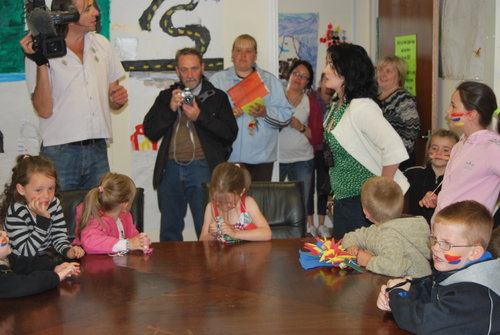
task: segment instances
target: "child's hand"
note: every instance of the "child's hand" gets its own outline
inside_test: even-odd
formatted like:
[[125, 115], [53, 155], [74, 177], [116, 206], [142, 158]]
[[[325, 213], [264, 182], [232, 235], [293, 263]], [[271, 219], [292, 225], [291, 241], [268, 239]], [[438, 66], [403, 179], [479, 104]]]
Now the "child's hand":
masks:
[[208, 231], [211, 235], [215, 237], [216, 236], [218, 232], [219, 226], [217, 222], [214, 221], [210, 223], [208, 227]]
[[51, 215], [49, 214], [48, 209], [49, 203], [42, 201], [38, 199], [32, 199], [28, 205], [29, 210], [36, 215], [43, 216], [50, 219]]
[[357, 256], [359, 251], [359, 247], [357, 246], [351, 246], [346, 249], [347, 252], [354, 256]]
[[143, 237], [142, 242], [143, 240], [143, 245], [144, 249], [149, 249], [150, 243], [151, 245], [151, 241], [150, 239], [146, 233], [141, 233], [139, 234]]
[[372, 257], [372, 255], [369, 251], [361, 249], [357, 251], [357, 262], [359, 265], [364, 266], [366, 267], [368, 263]]
[[421, 207], [432, 208], [436, 208], [437, 204], [437, 195], [434, 193], [430, 191], [425, 194], [425, 195], [419, 202], [419, 206]]
[[149, 248], [150, 243], [151, 243], [149, 238], [146, 234], [142, 233], [132, 238], [129, 238], [129, 243], [131, 251], [132, 250], [144, 250]]
[[[408, 276], [404, 278], [399, 278], [391, 279], [387, 282], [387, 286], [391, 291], [391, 288], [397, 288], [395, 287], [402, 289], [406, 291], [409, 291], [411, 286], [411, 283], [407, 281], [412, 279], [412, 277]], [[406, 282], [407, 283], [401, 286], [396, 286], [399, 284], [404, 282]]]
[[80, 267], [79, 263], [73, 262], [65, 262], [55, 267], [54, 270], [58, 275], [60, 279], [60, 281], [62, 281], [67, 278], [72, 276], [76, 276], [80, 274]]
[[85, 255], [85, 251], [79, 246], [72, 246], [68, 251], [66, 255], [67, 258], [71, 259], [75, 259], [75, 258], [79, 259], [83, 257]]
[[232, 225], [222, 222], [220, 225], [221, 234], [230, 236], [231, 238], [235, 238], [236, 240], [236, 233], [232, 226]]
[[377, 307], [382, 310], [385, 311], [391, 311], [391, 309], [389, 303], [389, 294], [390, 293], [386, 292], [387, 285], [382, 285], [377, 300]]

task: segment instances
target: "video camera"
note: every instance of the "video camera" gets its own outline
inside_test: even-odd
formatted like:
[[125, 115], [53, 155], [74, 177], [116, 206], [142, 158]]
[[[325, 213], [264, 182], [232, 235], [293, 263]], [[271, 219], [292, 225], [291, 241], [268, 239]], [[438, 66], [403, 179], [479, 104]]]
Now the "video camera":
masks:
[[75, 22], [79, 20], [79, 13], [75, 6], [71, 4], [62, 4], [60, 8], [56, 11], [49, 11], [44, 0], [25, 0], [25, 6], [26, 20], [28, 27], [32, 34], [33, 44], [33, 49], [36, 51], [40, 50], [46, 58], [53, 58], [65, 56], [67, 51], [64, 37], [58, 36], [55, 25], [60, 25], [67, 24], [71, 22]]

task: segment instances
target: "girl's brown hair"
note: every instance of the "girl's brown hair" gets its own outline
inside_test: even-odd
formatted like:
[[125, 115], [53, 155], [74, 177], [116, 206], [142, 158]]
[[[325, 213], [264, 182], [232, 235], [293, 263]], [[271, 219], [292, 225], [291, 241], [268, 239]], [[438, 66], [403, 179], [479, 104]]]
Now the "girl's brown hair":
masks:
[[251, 182], [251, 176], [247, 169], [236, 164], [224, 162], [217, 165], [212, 174], [210, 185], [210, 196], [212, 200], [216, 194], [221, 195], [231, 193], [241, 195], [249, 189]]
[[98, 186], [90, 190], [87, 194], [84, 201], [82, 216], [78, 228], [78, 234], [89, 225], [92, 218], [94, 218], [102, 225], [101, 217], [103, 212], [106, 212], [114, 209], [124, 203], [131, 203], [135, 197], [136, 187], [132, 179], [125, 175], [116, 173], [106, 173], [101, 179]]
[[457, 88], [462, 103], [467, 111], [476, 110], [479, 115], [479, 122], [482, 127], [487, 128], [490, 124], [492, 120], [493, 114], [498, 107], [496, 97], [492, 89], [488, 86], [482, 83], [470, 81], [467, 81], [460, 84]]
[[40, 173], [46, 176], [54, 178], [56, 182], [56, 191], [57, 189], [57, 177], [56, 170], [53, 164], [49, 159], [40, 156], [20, 155], [16, 157], [16, 164], [12, 170], [12, 175], [11, 182], [5, 185], [5, 186], [0, 207], [0, 226], [4, 223], [8, 208], [13, 202], [26, 203], [25, 198], [17, 190], [16, 185], [19, 184], [24, 187], [28, 184], [33, 174]]

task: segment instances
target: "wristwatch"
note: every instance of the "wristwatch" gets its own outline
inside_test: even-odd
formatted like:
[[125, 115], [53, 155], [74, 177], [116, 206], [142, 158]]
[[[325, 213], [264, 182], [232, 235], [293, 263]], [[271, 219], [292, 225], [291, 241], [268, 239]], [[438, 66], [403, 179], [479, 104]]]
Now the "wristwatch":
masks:
[[303, 128], [299, 131], [302, 133], [304, 133], [306, 131], [307, 127], [306, 125], [303, 125]]

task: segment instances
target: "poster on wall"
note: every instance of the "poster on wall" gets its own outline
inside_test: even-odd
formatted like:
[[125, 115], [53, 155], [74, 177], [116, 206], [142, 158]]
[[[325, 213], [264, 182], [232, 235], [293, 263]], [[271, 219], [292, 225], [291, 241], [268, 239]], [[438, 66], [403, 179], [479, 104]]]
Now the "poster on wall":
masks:
[[111, 32], [113, 42], [119, 53], [126, 71], [175, 71], [174, 59], [176, 50], [185, 47], [196, 47], [203, 55], [206, 70], [211, 71], [223, 70], [223, 34], [214, 33], [223, 31], [223, 21], [220, 16], [223, 11], [223, 4], [221, 0], [195, 0], [187, 1], [177, 0], [173, 1], [157, 0], [138, 1], [134, 0], [121, 0], [115, 5], [127, 10], [114, 11], [112, 15]]
[[305, 60], [312, 64], [313, 69], [316, 69], [318, 48], [318, 31], [319, 13], [301, 13], [297, 14], [279, 13], [279, 75], [280, 79], [284, 79], [289, 67], [295, 59], [300, 59]]
[[442, 77], [448, 79], [471, 80], [484, 80], [486, 75], [485, 72], [485, 62], [484, 55], [488, 52], [487, 48], [489, 39], [494, 37], [488, 35], [484, 18], [480, 15], [484, 12], [488, 5], [486, 1], [450, 0], [445, 0], [443, 4], [441, 47]]
[[2, 0], [2, 4], [0, 14], [0, 22], [3, 22], [0, 26], [0, 82], [11, 82], [24, 80], [24, 57], [21, 49], [19, 46], [19, 42], [25, 34], [25, 27], [23, 15], [23, 2], [18, 0]]
[[406, 35], [404, 36], [399, 36], [395, 37], [395, 55], [406, 61], [407, 67], [407, 72], [404, 87], [411, 95], [416, 96], [416, 84], [417, 50], [417, 35]]

